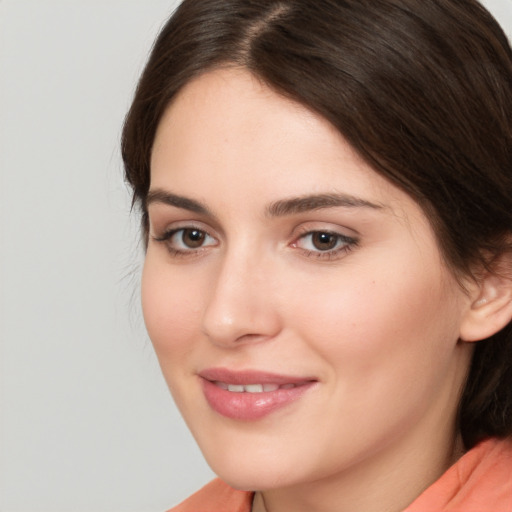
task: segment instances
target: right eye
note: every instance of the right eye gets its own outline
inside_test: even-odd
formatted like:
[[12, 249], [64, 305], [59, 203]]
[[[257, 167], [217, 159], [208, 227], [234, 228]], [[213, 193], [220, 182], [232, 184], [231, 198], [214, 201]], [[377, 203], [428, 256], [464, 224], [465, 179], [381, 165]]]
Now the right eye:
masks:
[[213, 246], [217, 244], [217, 240], [208, 234], [206, 231], [198, 229], [194, 227], [184, 227], [186, 228], [173, 229], [165, 233], [160, 237], [153, 238], [156, 242], [165, 242], [169, 249], [176, 254], [192, 253], [196, 251], [209, 246]]

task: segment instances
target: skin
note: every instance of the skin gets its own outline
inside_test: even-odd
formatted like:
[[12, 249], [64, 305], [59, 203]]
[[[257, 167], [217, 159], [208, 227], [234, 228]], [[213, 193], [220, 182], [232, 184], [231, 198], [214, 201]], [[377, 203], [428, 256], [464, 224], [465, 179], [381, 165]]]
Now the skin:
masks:
[[[326, 120], [272, 91], [243, 69], [221, 69], [203, 75], [187, 85], [168, 108], [158, 128], [151, 160], [150, 234], [142, 281], [142, 298], [145, 321], [166, 380], [179, 409], [213, 470], [235, 488], [255, 490], [254, 512], [401, 511], [460, 456], [455, 420], [458, 401], [471, 357], [471, 345], [459, 340], [473, 301], [444, 265], [432, 228], [419, 206], [407, 195], [373, 171]], [[295, 402], [256, 421], [237, 421], [217, 414], [205, 400], [198, 372], [213, 366], [241, 370], [253, 369], [281, 374], [313, 377], [318, 382]], [[344, 194], [356, 199], [351, 205], [269, 211], [271, 204], [309, 195]], [[188, 228], [200, 230], [205, 239], [193, 248], [180, 231], [162, 241], [168, 232]], [[315, 246], [312, 232], [333, 232], [334, 250]], [[202, 204], [204, 211], [191, 211], [189, 203], [167, 204], [166, 195], [173, 194]]]

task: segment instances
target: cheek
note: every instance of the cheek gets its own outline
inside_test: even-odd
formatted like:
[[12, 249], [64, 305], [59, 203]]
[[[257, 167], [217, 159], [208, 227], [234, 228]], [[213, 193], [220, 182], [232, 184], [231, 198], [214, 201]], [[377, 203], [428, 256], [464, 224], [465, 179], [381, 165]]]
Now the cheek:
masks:
[[203, 295], [197, 287], [192, 287], [183, 272], [173, 272], [166, 263], [161, 264], [148, 253], [143, 269], [141, 293], [143, 314], [146, 328], [160, 362], [162, 366], [178, 364], [181, 359], [194, 345], [190, 342], [197, 336], [200, 314], [201, 296]]
[[[339, 433], [343, 432], [346, 438], [380, 444], [403, 434], [406, 430], [438, 407], [453, 407], [452, 398], [458, 391], [460, 383], [454, 382], [457, 377], [457, 365], [455, 351], [457, 336], [456, 308], [451, 306], [450, 291], [442, 283], [439, 273], [416, 277], [366, 272], [354, 272], [351, 278], [344, 278], [344, 286], [334, 286], [326, 281], [319, 287], [313, 282], [306, 286], [305, 300], [294, 304], [295, 332], [308, 347], [311, 361], [323, 361], [323, 377], [331, 402], [336, 404], [335, 421], [318, 427], [326, 430], [325, 437], [339, 438]], [[330, 450], [350, 451], [341, 439], [330, 445]]]
[[[445, 286], [439, 272], [422, 273], [418, 271], [413, 274], [395, 272], [393, 267], [392, 272], [385, 269], [352, 269], [339, 279], [305, 282], [304, 301], [289, 302], [290, 317], [301, 323], [296, 327], [311, 347], [330, 363], [335, 372], [338, 367], [345, 377], [352, 375], [380, 377], [384, 382], [400, 371], [405, 375], [430, 371], [429, 367], [438, 359], [447, 358], [457, 339], [457, 314], [450, 288]], [[418, 265], [409, 267], [418, 269]]]

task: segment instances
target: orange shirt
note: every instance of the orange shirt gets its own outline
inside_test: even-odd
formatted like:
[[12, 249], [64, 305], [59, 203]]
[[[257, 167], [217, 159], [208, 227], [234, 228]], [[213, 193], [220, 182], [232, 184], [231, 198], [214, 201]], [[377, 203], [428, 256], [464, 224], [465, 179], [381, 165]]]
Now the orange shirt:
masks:
[[[512, 440], [491, 439], [481, 443], [464, 455], [433, 484], [422, 493], [404, 512], [512, 512]], [[250, 512], [253, 493], [235, 490], [217, 478], [179, 505], [167, 512]]]
[[464, 455], [410, 505], [403, 512], [512, 512], [512, 440], [503, 440], [491, 439], [481, 443]]
[[239, 491], [233, 489], [219, 479], [215, 479], [176, 507], [167, 512], [251, 512], [253, 492]]

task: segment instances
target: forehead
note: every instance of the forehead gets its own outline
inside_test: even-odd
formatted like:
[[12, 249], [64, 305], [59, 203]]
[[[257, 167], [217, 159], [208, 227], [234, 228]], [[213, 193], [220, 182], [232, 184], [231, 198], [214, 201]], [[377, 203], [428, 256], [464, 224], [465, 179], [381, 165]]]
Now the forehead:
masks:
[[328, 121], [304, 106], [278, 94], [248, 72], [240, 69], [222, 69], [205, 73], [185, 86], [167, 109], [158, 127], [151, 159], [151, 189], [170, 189], [179, 195], [192, 196], [204, 203], [217, 202], [228, 206], [231, 201], [247, 208], [259, 199], [268, 203], [290, 197], [314, 193], [321, 194], [350, 194], [374, 203], [385, 204], [393, 211], [405, 217], [408, 209], [418, 210], [417, 206], [412, 199], [374, 171], [357, 153]]
[[[322, 131], [329, 134], [325, 141], [342, 138], [329, 123], [302, 105], [275, 92], [252, 74], [240, 68], [216, 69], [201, 75], [186, 85], [178, 94], [166, 110], [158, 127], [153, 148], [153, 159], [160, 149], [173, 148], [185, 149], [192, 143], [194, 152], [201, 146], [215, 144], [220, 151], [246, 153], [255, 146], [272, 151], [275, 147], [300, 138], [315, 141], [311, 135], [321, 127]], [[252, 143], [242, 147], [236, 145], [243, 139]], [[203, 144], [196, 144], [200, 140]]]

